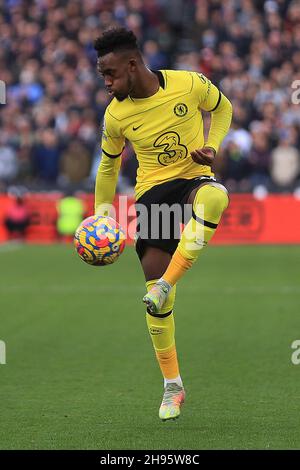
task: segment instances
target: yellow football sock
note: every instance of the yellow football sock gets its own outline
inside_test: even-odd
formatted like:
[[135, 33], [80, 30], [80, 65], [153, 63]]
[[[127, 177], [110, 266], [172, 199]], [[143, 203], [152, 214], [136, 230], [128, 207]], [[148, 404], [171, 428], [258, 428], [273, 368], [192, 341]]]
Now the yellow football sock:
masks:
[[179, 370], [177, 357], [177, 353], [175, 343], [169, 350], [163, 351], [155, 351], [156, 355], [162, 374], [165, 379], [173, 379], [178, 377], [179, 375]]
[[[175, 327], [173, 309], [175, 300], [176, 286], [173, 286], [165, 303], [160, 313], [159, 313], [154, 316], [147, 313], [146, 318], [149, 331], [160, 368], [164, 378], [168, 379], [172, 379], [179, 376], [179, 369], [175, 341]], [[155, 285], [158, 279], [146, 282], [146, 286], [148, 291]]]
[[162, 277], [167, 282], [171, 285], [175, 285], [178, 281], [192, 265], [198, 257], [201, 251], [207, 244], [214, 234], [223, 212], [227, 208], [229, 200], [226, 192], [219, 187], [211, 185], [203, 185], [197, 192], [193, 204], [193, 216], [183, 230], [180, 241], [167, 269]]

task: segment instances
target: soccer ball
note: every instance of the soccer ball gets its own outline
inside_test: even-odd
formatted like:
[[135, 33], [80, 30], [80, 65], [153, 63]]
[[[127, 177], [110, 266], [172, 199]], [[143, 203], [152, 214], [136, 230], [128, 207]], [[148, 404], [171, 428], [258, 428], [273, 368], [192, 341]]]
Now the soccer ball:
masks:
[[74, 241], [75, 249], [82, 260], [91, 265], [98, 266], [102, 266], [111, 264], [115, 262], [123, 251], [125, 246], [125, 233], [118, 223], [113, 218], [106, 216], [94, 215], [83, 220], [75, 232]]

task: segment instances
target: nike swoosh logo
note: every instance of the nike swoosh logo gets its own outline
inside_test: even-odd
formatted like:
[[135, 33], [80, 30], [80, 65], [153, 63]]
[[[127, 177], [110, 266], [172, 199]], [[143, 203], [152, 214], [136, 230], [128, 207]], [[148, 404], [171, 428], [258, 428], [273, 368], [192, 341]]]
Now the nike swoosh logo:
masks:
[[140, 125], [136, 127], [133, 126], [132, 130], [133, 128], [133, 131], [135, 131], [140, 128], [143, 124]]

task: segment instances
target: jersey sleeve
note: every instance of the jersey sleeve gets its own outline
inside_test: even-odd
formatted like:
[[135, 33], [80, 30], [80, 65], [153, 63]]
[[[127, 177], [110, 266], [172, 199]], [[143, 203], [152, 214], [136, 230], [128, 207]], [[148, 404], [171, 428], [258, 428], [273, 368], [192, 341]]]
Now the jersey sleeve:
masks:
[[194, 81], [194, 90], [195, 96], [198, 101], [199, 108], [205, 111], [210, 112], [214, 111], [218, 106], [221, 100], [221, 93], [219, 89], [206, 77], [202, 73], [192, 72], [193, 77]]
[[198, 108], [211, 113], [211, 123], [207, 139], [205, 143], [205, 147], [211, 147], [217, 152], [230, 127], [232, 116], [232, 105], [228, 99], [210, 80], [200, 73], [193, 72], [194, 84], [195, 82], [194, 91], [196, 94], [195, 99], [198, 99]]
[[101, 148], [102, 146], [102, 151], [107, 157], [112, 158], [116, 158], [120, 156], [124, 148], [125, 143], [125, 139], [122, 133], [121, 129], [119, 125], [117, 119], [112, 116], [109, 111], [109, 108], [107, 108], [104, 118], [103, 127], [102, 137], [102, 141]]

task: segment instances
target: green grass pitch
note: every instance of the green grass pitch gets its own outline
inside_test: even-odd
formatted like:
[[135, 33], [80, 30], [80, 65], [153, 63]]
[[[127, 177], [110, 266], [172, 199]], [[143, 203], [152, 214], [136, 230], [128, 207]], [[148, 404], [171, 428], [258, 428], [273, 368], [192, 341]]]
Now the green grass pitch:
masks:
[[300, 394], [299, 389], [300, 367], [291, 363], [292, 342], [300, 337], [299, 303], [300, 297], [299, 273], [300, 247], [253, 247], [209, 247], [179, 285], [175, 312], [177, 346], [187, 397], [180, 420], [163, 423], [157, 417], [162, 394], [162, 381], [146, 326], [144, 308], [141, 299], [144, 293], [144, 278], [133, 248], [128, 247], [116, 265], [101, 268], [87, 266], [77, 257], [72, 246], [52, 246], [25, 246], [14, 249], [0, 248], [1, 279], [0, 286], [0, 339], [6, 343], [6, 365], [0, 365], [0, 449], [279, 449], [300, 448]]

